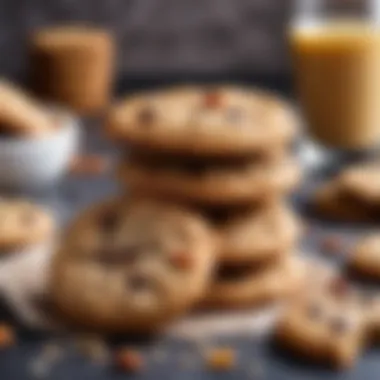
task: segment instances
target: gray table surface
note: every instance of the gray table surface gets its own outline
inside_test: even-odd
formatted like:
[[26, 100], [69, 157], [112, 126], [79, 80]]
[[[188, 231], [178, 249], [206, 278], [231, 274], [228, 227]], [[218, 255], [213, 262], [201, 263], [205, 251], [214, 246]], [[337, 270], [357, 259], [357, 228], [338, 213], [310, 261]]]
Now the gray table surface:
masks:
[[[226, 379], [266, 379], [270, 380], [285, 379], [333, 379], [372, 380], [377, 378], [380, 371], [380, 351], [375, 349], [368, 350], [360, 359], [357, 366], [352, 370], [340, 373], [320, 367], [310, 365], [276, 350], [269, 339], [242, 338], [217, 340], [217, 344], [225, 344], [237, 350], [238, 363], [235, 369], [229, 372], [216, 374], [205, 369], [198, 349], [187, 343], [158, 338], [148, 342], [134, 342], [145, 355], [146, 365], [141, 373], [129, 376], [144, 379], [211, 379], [215, 378]], [[19, 380], [41, 378], [58, 380], [115, 379], [123, 378], [130, 375], [118, 373], [107, 365], [99, 365], [84, 358], [71, 348], [70, 344], [63, 343], [65, 354], [45, 373], [35, 373], [32, 369], [32, 365], [48, 342], [62, 342], [62, 338], [52, 335], [20, 330], [19, 344], [9, 350], [0, 351], [0, 380]], [[349, 225], [339, 225], [319, 220], [305, 212], [304, 200], [316, 183], [316, 178], [307, 177], [305, 184], [295, 197], [295, 206], [305, 218], [309, 227], [304, 240], [301, 245], [304, 251], [316, 252], [322, 257], [339, 265], [344, 261], [352, 241], [356, 236], [369, 228]], [[37, 196], [38, 200], [52, 208], [63, 225], [74, 215], [88, 205], [118, 191], [117, 185], [113, 178], [113, 172], [100, 177], [67, 177], [56, 188]], [[103, 139], [98, 128], [91, 126], [86, 129], [84, 141], [84, 151], [107, 154], [116, 160], [117, 156], [116, 150]], [[332, 257], [323, 253], [323, 242], [325, 237], [332, 234], [342, 236], [344, 243], [341, 253]], [[12, 318], [5, 308], [0, 308], [0, 318]], [[116, 345], [128, 340], [121, 338], [111, 342]], [[161, 353], [158, 361], [157, 352]]]

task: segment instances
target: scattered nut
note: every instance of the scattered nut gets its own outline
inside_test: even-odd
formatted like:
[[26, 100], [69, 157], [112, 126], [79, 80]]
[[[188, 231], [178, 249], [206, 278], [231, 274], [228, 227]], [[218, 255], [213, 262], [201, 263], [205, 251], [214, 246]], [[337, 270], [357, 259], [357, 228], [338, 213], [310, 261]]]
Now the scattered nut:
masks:
[[38, 379], [42, 379], [49, 378], [51, 374], [53, 368], [57, 362], [61, 359], [64, 354], [64, 347], [58, 342], [51, 342], [44, 345], [41, 350], [29, 363], [29, 367], [32, 377]]
[[209, 91], [211, 92], [207, 92], [204, 97], [204, 106], [207, 108], [217, 108], [221, 106], [222, 104], [222, 98], [221, 93], [220, 93], [216, 91]]
[[110, 165], [109, 159], [107, 157], [100, 155], [92, 155], [79, 155], [74, 157], [70, 164], [70, 168], [69, 170], [71, 174], [76, 175], [100, 175], [107, 171]]
[[126, 372], [138, 372], [142, 370], [144, 363], [143, 358], [140, 353], [135, 350], [129, 349], [122, 349], [115, 353], [115, 366], [120, 370]]
[[206, 354], [206, 360], [208, 368], [214, 371], [226, 371], [230, 370], [234, 368], [236, 364], [236, 354], [234, 350], [230, 348], [216, 348], [209, 350]]
[[0, 324], [0, 348], [6, 348], [11, 346], [15, 344], [16, 339], [14, 330], [11, 326], [4, 324]]

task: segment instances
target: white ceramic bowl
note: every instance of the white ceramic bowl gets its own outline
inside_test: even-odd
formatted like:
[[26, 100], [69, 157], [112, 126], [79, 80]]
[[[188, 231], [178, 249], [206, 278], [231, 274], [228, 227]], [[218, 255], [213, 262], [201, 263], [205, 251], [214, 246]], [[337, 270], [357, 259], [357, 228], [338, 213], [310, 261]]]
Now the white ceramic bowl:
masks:
[[22, 191], [29, 190], [40, 190], [51, 186], [56, 182], [64, 175], [73, 156], [76, 152], [79, 145], [80, 135], [79, 120], [72, 115], [62, 114], [62, 124], [57, 130], [39, 138], [22, 138], [0, 139], [0, 187], [12, 190]]

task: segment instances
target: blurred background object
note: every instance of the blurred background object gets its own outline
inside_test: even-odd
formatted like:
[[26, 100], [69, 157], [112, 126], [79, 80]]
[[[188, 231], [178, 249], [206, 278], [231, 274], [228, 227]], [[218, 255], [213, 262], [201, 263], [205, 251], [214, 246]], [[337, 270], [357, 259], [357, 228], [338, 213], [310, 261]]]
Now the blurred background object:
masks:
[[0, 72], [4, 75], [19, 79], [23, 79], [27, 71], [26, 61], [28, 33], [42, 27], [71, 22], [85, 22], [108, 29], [115, 34], [120, 52], [118, 67], [119, 76], [134, 76], [186, 74], [211, 74], [237, 73], [259, 75], [285, 75], [289, 73], [289, 67], [286, 50], [286, 38], [284, 32], [290, 11], [290, 0], [112, 0], [40, 0], [36, 1], [20, 0], [11, 1], [1, 0], [0, 24], [2, 29], [0, 43]]
[[293, 71], [295, 75], [298, 99], [305, 121], [305, 129], [310, 137], [303, 143], [302, 158], [312, 169], [333, 167], [337, 162], [341, 163], [364, 159], [371, 153], [375, 153], [380, 143], [380, 115], [378, 104], [380, 93], [379, 81], [380, 53], [380, 1], [376, 0], [347, 1], [327, 0], [300, 0], [296, 2], [295, 10], [289, 30], [289, 37], [293, 60]]
[[58, 104], [62, 104], [81, 114], [98, 114], [107, 107], [110, 101], [111, 89], [114, 77], [114, 64], [115, 48], [112, 35], [107, 30], [76, 25], [42, 28], [32, 35], [30, 39], [30, 81], [36, 93], [47, 100]]

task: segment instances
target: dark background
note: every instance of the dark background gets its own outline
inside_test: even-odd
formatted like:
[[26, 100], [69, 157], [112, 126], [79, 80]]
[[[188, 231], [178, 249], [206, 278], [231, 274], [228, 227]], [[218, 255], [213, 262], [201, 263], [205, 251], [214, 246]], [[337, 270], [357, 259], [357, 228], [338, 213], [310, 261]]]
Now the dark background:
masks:
[[291, 8], [291, 0], [0, 0], [0, 74], [14, 78], [23, 78], [27, 70], [26, 51], [27, 34], [39, 27], [60, 23], [75, 22], [85, 22], [105, 27], [114, 32], [117, 41], [119, 54], [118, 65], [118, 76], [131, 78], [158, 75], [199, 75], [206, 74], [227, 76], [232, 73], [236, 75], [273, 76], [286, 76], [289, 72], [289, 67], [284, 33]]

